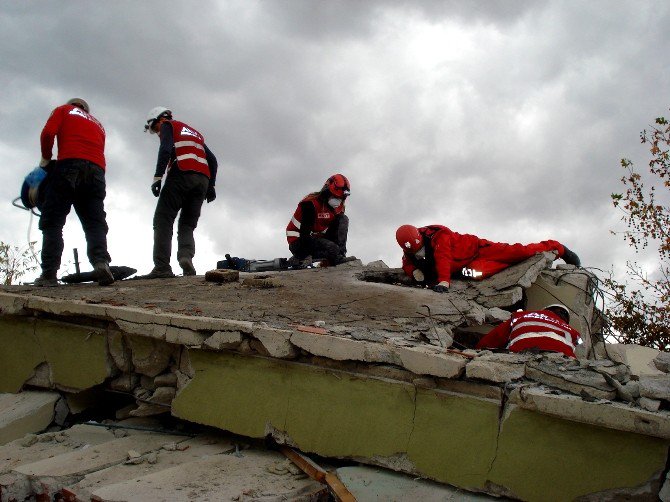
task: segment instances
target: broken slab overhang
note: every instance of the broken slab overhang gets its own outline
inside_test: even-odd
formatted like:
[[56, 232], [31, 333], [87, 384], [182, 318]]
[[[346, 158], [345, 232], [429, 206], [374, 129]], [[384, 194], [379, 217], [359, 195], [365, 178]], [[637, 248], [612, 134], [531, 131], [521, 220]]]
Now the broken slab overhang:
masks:
[[[629, 367], [623, 362], [574, 361], [558, 356], [503, 354], [446, 349], [454, 332], [507, 319], [508, 309], [524, 298], [531, 303], [533, 286], [552, 296], [560, 285], [570, 293], [565, 300], [581, 320], [590, 319], [593, 306], [588, 300], [589, 273], [572, 269], [546, 269], [554, 257], [539, 255], [483, 282], [454, 281], [450, 292], [441, 296], [429, 290], [358, 280], [370, 271], [349, 267], [276, 273], [273, 279], [281, 288], [255, 287], [238, 283], [211, 284], [199, 277], [119, 282], [109, 288], [81, 285], [49, 289], [10, 287], [0, 293], [0, 343], [9, 350], [0, 351], [0, 391], [17, 392], [26, 384], [74, 392], [100, 385], [133, 394], [139, 405], [130, 415], [170, 412], [178, 417], [252, 437], [272, 434], [276, 439], [320, 455], [355, 458], [470, 489], [534, 500], [549, 492], [556, 501], [608, 490], [658, 483], [662, 476], [670, 437], [668, 411], [648, 411], [655, 403], [668, 407], [661, 378], [634, 388]], [[557, 464], [559, 454], [571, 458], [576, 468], [564, 469], [550, 483], [541, 475], [531, 484], [517, 473]], [[536, 431], [544, 448], [527, 447], [529, 458], [520, 458], [518, 441], [527, 441], [523, 429]], [[578, 466], [594, 463], [605, 467], [596, 481]], [[605, 445], [621, 444], [620, 458], [613, 458]], [[552, 484], [561, 480], [573, 487], [568, 494]], [[596, 453], [579, 446], [586, 440]]]

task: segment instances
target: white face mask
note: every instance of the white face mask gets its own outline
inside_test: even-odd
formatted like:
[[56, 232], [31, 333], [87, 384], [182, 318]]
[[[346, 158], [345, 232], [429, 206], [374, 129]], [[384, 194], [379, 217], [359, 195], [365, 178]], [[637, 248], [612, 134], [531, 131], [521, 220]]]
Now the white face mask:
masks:
[[341, 204], [342, 203], [342, 199], [332, 197], [328, 199], [328, 204], [334, 209], [338, 208]]
[[415, 257], [419, 259], [421, 259], [425, 258], [425, 246], [423, 246], [415, 253]]

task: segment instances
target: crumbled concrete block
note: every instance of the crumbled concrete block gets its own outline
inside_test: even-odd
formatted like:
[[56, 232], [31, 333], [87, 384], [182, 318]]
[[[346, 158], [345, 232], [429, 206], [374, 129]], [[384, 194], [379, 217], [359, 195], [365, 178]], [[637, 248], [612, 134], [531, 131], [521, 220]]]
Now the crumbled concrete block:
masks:
[[18, 394], [0, 394], [0, 445], [7, 443], [23, 436], [28, 433], [34, 433], [44, 430], [52, 421], [55, 413], [54, 409], [56, 402], [61, 398], [57, 392], [25, 391]]
[[158, 387], [149, 399], [150, 402], [158, 404], [163, 404], [170, 405], [176, 394], [176, 390], [175, 387]]
[[126, 373], [131, 371], [132, 365], [131, 353], [126, 343], [122, 332], [113, 330], [108, 333], [107, 339], [108, 351], [114, 363], [119, 370]]
[[364, 268], [375, 269], [387, 269], [389, 268], [387, 264], [382, 260], [378, 260], [370, 262], [364, 266], [366, 267]]
[[511, 312], [502, 309], [497, 307], [490, 307], [485, 312], [485, 323], [492, 323], [496, 324], [508, 320], [511, 316]]
[[573, 371], [566, 370], [572, 364], [571, 360], [567, 365], [561, 365], [561, 358], [557, 357], [547, 357], [534, 361], [529, 361], [526, 365], [526, 377], [532, 380], [570, 392], [577, 395], [585, 394], [593, 398], [614, 400], [617, 391], [609, 384], [601, 374], [579, 367], [572, 366]]
[[664, 373], [656, 367], [654, 360], [660, 353], [660, 351], [652, 348], [633, 344], [608, 344], [606, 347], [609, 358], [613, 361], [624, 364], [629, 365], [631, 374], [638, 377], [645, 376], [656, 376], [661, 375]]
[[25, 296], [4, 292], [0, 292], [0, 314], [7, 315], [21, 315], [25, 314], [25, 308], [27, 304], [27, 299]]
[[448, 353], [442, 353], [438, 348], [420, 347], [396, 347], [394, 350], [395, 354], [400, 360], [400, 365], [406, 369], [418, 375], [428, 375], [446, 378], [457, 378], [462, 374], [466, 366], [467, 359], [459, 355]]
[[152, 404], [141, 402], [137, 408], [129, 412], [129, 415], [133, 417], [145, 417], [157, 415], [164, 413], [170, 412], [170, 408], [171, 407], [157, 404]]
[[70, 412], [67, 402], [65, 398], [61, 397], [57, 402], [54, 409], [54, 423], [59, 426], [63, 426]]
[[644, 397], [640, 397], [638, 402], [641, 407], [646, 410], [654, 412], [659, 410], [661, 404], [661, 400], [652, 399]]
[[288, 330], [283, 330], [264, 327], [255, 327], [251, 335], [261, 343], [267, 354], [273, 357], [285, 359], [291, 359], [297, 357], [297, 351], [295, 347], [291, 342], [291, 338], [292, 332]]
[[139, 335], [165, 341], [167, 326], [162, 324], [144, 323], [137, 323], [119, 319], [116, 319], [116, 323], [119, 329], [128, 334]]
[[25, 385], [29, 385], [46, 389], [53, 389], [54, 387], [53, 378], [52, 374], [51, 367], [48, 362], [42, 362], [35, 368], [35, 372], [30, 379], [26, 380]]
[[203, 346], [215, 350], [228, 350], [237, 348], [243, 339], [241, 331], [216, 331], [203, 342]]
[[170, 372], [156, 376], [153, 380], [154, 385], [158, 387], [177, 387], [177, 374]]
[[466, 374], [467, 378], [479, 379], [499, 383], [510, 382], [524, 377], [525, 373], [525, 363], [531, 358], [527, 355], [521, 354], [490, 353], [476, 358], [467, 363], [466, 370]]
[[398, 363], [398, 358], [390, 348], [381, 344], [352, 340], [340, 337], [325, 335], [320, 335], [298, 331], [293, 331], [290, 338], [290, 342], [294, 345], [312, 354], [336, 360], [354, 360], [371, 362], [392, 363]]
[[135, 373], [127, 373], [121, 375], [113, 380], [109, 383], [109, 387], [113, 390], [124, 392], [132, 392], [138, 385], [140, 381], [139, 375]]
[[169, 319], [169, 325], [176, 327], [190, 329], [194, 331], [239, 331], [243, 333], [251, 333], [254, 323], [249, 321], [245, 321], [210, 317], [200, 316], [189, 316], [181, 314], [172, 314]]
[[492, 289], [476, 297], [476, 303], [486, 308], [507, 307], [514, 305], [523, 299], [523, 289], [520, 287], [513, 287], [500, 291], [494, 290]]
[[654, 377], [641, 377], [639, 382], [640, 396], [653, 399], [658, 399], [670, 401], [670, 374], [663, 374], [662, 376]]
[[660, 352], [653, 361], [654, 364], [657, 369], [665, 373], [670, 373], [670, 352]]
[[135, 371], [150, 377], [154, 377], [161, 373], [163, 373], [168, 366], [171, 358], [175, 351], [175, 347], [154, 339], [134, 336], [128, 336], [127, 340], [132, 356], [132, 363]]
[[208, 338], [207, 334], [184, 328], [178, 328], [171, 326], [166, 326], [165, 342], [181, 345], [192, 346], [198, 347]]
[[658, 495], [660, 502], [670, 502], [670, 471], [666, 473], [666, 474], [660, 491]]

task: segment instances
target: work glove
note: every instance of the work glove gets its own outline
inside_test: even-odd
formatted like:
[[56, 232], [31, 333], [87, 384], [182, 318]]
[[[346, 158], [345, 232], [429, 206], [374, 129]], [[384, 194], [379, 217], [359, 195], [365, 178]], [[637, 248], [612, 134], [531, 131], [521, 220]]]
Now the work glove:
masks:
[[433, 291], [440, 293], [444, 293], [448, 291], [449, 287], [449, 283], [445, 281], [442, 281], [433, 287]]
[[424, 282], [425, 278], [424, 273], [419, 269], [414, 269], [412, 273], [414, 279], [418, 282]]
[[159, 197], [159, 196], [161, 189], [161, 185], [162, 181], [160, 177], [155, 177], [153, 182], [151, 186], [151, 190], [153, 194], [155, 197]]
[[209, 185], [207, 189], [206, 196], [206, 200], [208, 204], [216, 199], [216, 195], [215, 188], [213, 185]]

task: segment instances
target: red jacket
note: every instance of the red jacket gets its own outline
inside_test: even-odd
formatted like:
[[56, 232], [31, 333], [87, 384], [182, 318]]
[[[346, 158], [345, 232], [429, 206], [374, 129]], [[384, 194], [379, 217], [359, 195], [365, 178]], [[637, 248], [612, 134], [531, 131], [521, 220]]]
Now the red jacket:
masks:
[[311, 231], [311, 235], [317, 234], [324, 235], [337, 215], [342, 214], [345, 210], [345, 206], [344, 201], [337, 209], [333, 209], [326, 201], [321, 200], [318, 193], [312, 193], [302, 199], [287, 226], [286, 231], [287, 240], [289, 244], [299, 239], [300, 235], [300, 231], [303, 221], [303, 203], [307, 202], [312, 204], [314, 208], [315, 217]]
[[[468, 264], [477, 257], [480, 244], [486, 244], [491, 242], [473, 235], [457, 233], [442, 225], [430, 225], [418, 229], [425, 242], [427, 241], [432, 249], [437, 277], [437, 282], [450, 282], [452, 271], [457, 271]], [[405, 252], [402, 259], [402, 268], [408, 276], [412, 277], [412, 272], [416, 268]]]
[[196, 130], [190, 126], [180, 121], [173, 120], [169, 121], [172, 126], [176, 160], [178, 168], [183, 171], [195, 171], [205, 174], [209, 179], [211, 176], [210, 169], [208, 164], [204, 146], [205, 142], [203, 136]]
[[507, 348], [513, 352], [520, 352], [530, 349], [537, 349], [541, 351], [559, 352], [571, 357], [575, 357], [574, 349], [580, 337], [578, 332], [553, 312], [545, 310], [538, 311], [521, 311], [513, 313], [510, 319], [502, 323], [494, 328], [480, 340], [476, 347], [477, 349], [492, 348]]
[[42, 157], [48, 160], [52, 159], [52, 151], [55, 137], [57, 139], [58, 153], [57, 160], [72, 159], [83, 159], [91, 161], [104, 169], [106, 164], [104, 155], [105, 139], [105, 130], [99, 121], [90, 114], [72, 105], [61, 105], [54, 110], [43, 128], [40, 139]]

